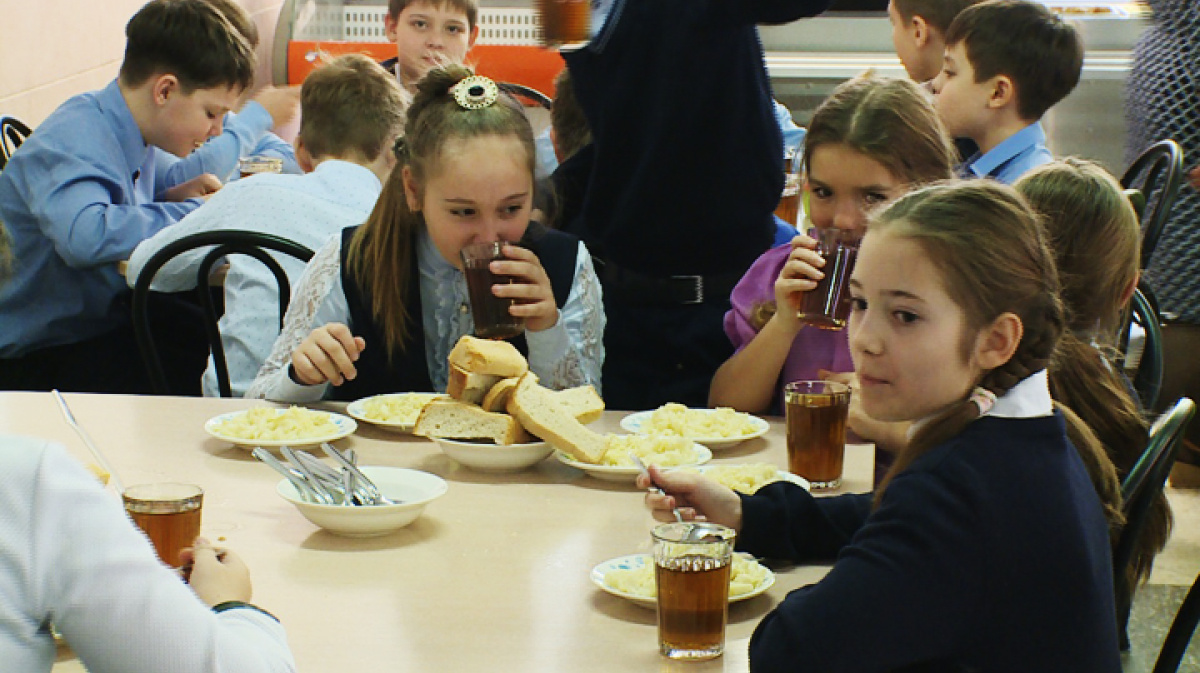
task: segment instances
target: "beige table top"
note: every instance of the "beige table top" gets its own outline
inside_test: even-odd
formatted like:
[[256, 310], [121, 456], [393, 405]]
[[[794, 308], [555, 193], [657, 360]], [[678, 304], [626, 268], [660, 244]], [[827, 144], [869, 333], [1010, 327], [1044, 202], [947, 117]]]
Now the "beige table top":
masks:
[[[417, 522], [393, 535], [371, 539], [343, 539], [316, 528], [273, 491], [279, 476], [241, 449], [207, 436], [202, 424], [213, 415], [254, 405], [244, 400], [66, 394], [76, 418], [108, 456], [125, 484], [168, 479], [198, 483], [206, 490], [202, 532], [238, 551], [252, 568], [256, 602], [277, 615], [285, 625], [301, 671], [395, 670], [428, 671], [746, 671], [746, 644], [756, 624], [788, 591], [820, 579], [826, 567], [801, 567], [778, 570], [777, 583], [762, 596], [731, 605], [726, 656], [711, 662], [680, 665], [657, 655], [655, 613], [598, 590], [588, 579], [591, 567], [615, 556], [649, 551], [649, 531], [653, 524], [634, 487], [598, 481], [551, 458], [524, 472], [498, 476], [474, 472], [451, 461], [429, 440], [387, 433], [361, 423], [358, 432], [338, 444], [358, 451], [362, 463], [416, 468], [438, 474], [450, 484], [448, 494], [431, 504]], [[88, 452], [63, 419], [51, 395], [43, 393], [0, 393], [0, 432], [42, 436], [62, 443], [83, 460]], [[784, 427], [780, 419], [772, 419], [769, 435], [717, 453], [713, 462], [768, 462], [785, 466]], [[869, 490], [873, 453], [868, 445], [848, 446], [845, 490]], [[608, 412], [593, 428], [617, 432], [623, 412]], [[83, 670], [68, 650], [62, 652], [55, 673]]]

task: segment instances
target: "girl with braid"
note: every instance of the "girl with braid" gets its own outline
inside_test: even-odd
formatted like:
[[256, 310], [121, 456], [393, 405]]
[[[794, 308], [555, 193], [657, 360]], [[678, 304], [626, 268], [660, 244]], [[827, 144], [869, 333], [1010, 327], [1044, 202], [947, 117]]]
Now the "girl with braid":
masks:
[[871, 219], [851, 280], [854, 307], [848, 330], [864, 411], [881, 420], [914, 422], [911, 436], [876, 493], [819, 498], [790, 483], [773, 484], [744, 497], [698, 475], [656, 470], [638, 479], [643, 488], [653, 480], [666, 494], [645, 497], [656, 519], [671, 519], [671, 507], [737, 529], [738, 548], [758, 556], [835, 565], [821, 581], [793, 592], [759, 623], [749, 646], [751, 671], [1086, 671], [1120, 672], [1110, 550], [1110, 519], [1119, 518], [1115, 488], [1102, 501], [1081, 455], [1103, 455], [1096, 437], [1070, 410], [1053, 406], [1045, 370], [1066, 326], [1054, 262], [1035, 214], [1012, 189], [987, 180], [933, 185], [902, 196]]

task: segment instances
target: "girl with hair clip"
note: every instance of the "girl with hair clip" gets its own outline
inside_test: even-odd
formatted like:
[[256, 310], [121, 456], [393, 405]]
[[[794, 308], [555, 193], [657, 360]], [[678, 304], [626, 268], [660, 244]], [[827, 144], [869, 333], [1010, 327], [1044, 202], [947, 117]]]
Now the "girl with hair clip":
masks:
[[[1116, 179], [1097, 163], [1077, 158], [1068, 158], [1038, 167], [1023, 176], [1014, 186], [1043, 218], [1050, 246], [1054, 252], [1064, 301], [1069, 314], [1068, 331], [1061, 340], [1050, 367], [1050, 390], [1055, 400], [1073, 409], [1097, 435], [1122, 479], [1141, 456], [1149, 441], [1149, 424], [1126, 377], [1120, 372], [1120, 356], [1115, 346], [1124, 310], [1139, 280], [1140, 226], [1135, 212]], [[1165, 546], [1172, 526], [1172, 514], [1165, 494], [1161, 492], [1153, 505], [1146, 529], [1140, 538], [1128, 586], [1149, 576], [1155, 555]]]
[[[809, 226], [821, 229], [837, 228], [862, 234], [870, 209], [892, 200], [915, 186], [951, 177], [955, 151], [927, 97], [913, 81], [865, 76], [842, 83], [815, 113], [804, 141], [805, 201]], [[796, 315], [804, 292], [814, 289], [822, 276], [823, 258], [815, 251], [816, 241], [803, 232], [788, 244], [774, 248], [761, 255], [734, 288], [723, 325], [737, 352], [719, 368], [710, 384], [709, 406], [727, 406], [752, 413], [781, 412], [782, 386], [789, 381], [816, 379], [820, 371], [847, 372], [852, 366], [845, 333], [802, 326]]]
[[517, 278], [513, 284], [492, 286], [495, 295], [517, 299], [510, 313], [525, 319], [526, 331], [513, 339], [545, 386], [558, 388], [589, 384], [599, 387], [603, 353], [602, 336], [605, 321], [600, 292], [587, 248], [574, 237], [530, 222], [534, 163], [533, 133], [519, 104], [499, 92], [495, 83], [458, 65], [432, 70], [421, 82], [407, 116], [406, 137], [397, 143], [398, 162], [366, 224], [346, 229], [315, 254], [296, 287], [280, 338], [246, 396], [303, 402], [322, 398], [353, 399], [389, 391], [445, 391], [448, 379], [447, 356], [459, 337], [474, 331], [459, 251], [468, 244], [501, 240], [521, 243], [504, 245], [505, 260], [491, 263], [492, 272]]
[[931, 185], [902, 197], [871, 219], [851, 280], [850, 344], [865, 412], [881, 420], [914, 422], [914, 433], [877, 493], [816, 498], [792, 483], [773, 484], [744, 497], [699, 475], [650, 469], [638, 485], [658, 484], [666, 493], [645, 496], [656, 520], [672, 519], [671, 507], [737, 529], [739, 550], [802, 563], [837, 561], [822, 581], [790, 593], [758, 626], [749, 645], [750, 669], [757, 672], [931, 670], [1119, 673], [1121, 669], [1115, 619], [1108, 516], [1118, 516], [1113, 503], [1100, 502], [1079, 452], [1101, 452], [1097, 439], [1072, 412], [1051, 402], [1046, 369], [1066, 325], [1054, 264], [1035, 214], [1013, 189], [987, 180]]

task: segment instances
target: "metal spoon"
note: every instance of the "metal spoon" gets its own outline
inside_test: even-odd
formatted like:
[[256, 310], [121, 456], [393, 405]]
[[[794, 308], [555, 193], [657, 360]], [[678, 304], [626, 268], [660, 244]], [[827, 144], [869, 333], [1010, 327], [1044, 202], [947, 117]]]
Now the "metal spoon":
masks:
[[394, 501], [384, 496], [370, 479], [352, 462], [342, 453], [328, 443], [322, 443], [321, 446], [325, 453], [337, 461], [352, 474], [354, 479], [359, 483], [369, 496], [367, 504], [400, 504], [400, 501]]
[[307, 502], [318, 503], [320, 499], [301, 473], [297, 470], [284, 465], [269, 452], [261, 447], [256, 447], [252, 452], [253, 456], [281, 474], [291, 482], [296, 489], [301, 499]]
[[289, 447], [285, 446], [280, 448], [281, 453], [287, 458], [290, 463], [302, 473], [317, 496], [319, 503], [332, 505], [334, 502], [333, 494], [328, 490], [312, 472], [296, 455], [295, 451]]
[[[644, 475], [651, 481], [651, 485], [648, 489], [649, 492], [661, 495], [666, 495], [664, 491], [659, 487], [655, 485], [650, 475], [646, 466], [640, 458], [636, 455], [631, 453], [630, 456], [635, 464]], [[677, 522], [685, 523], [679, 508], [675, 507], [672, 511]]]

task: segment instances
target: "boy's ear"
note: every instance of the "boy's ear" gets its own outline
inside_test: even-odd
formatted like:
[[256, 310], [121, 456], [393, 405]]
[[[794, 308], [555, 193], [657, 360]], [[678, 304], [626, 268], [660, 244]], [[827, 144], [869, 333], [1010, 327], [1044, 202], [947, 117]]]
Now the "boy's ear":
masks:
[[397, 30], [399, 19], [399, 17], [385, 16], [385, 35], [388, 42], [393, 43], [397, 43]]
[[419, 186], [409, 166], [405, 165], [402, 169], [402, 180], [405, 192], [406, 202], [411, 212], [421, 212], [421, 203]]
[[477, 39], [480, 32], [480, 26], [477, 24], [471, 29], [468, 42], [468, 50], [473, 47]]
[[976, 361], [983, 369], [988, 370], [1002, 366], [1010, 360], [1021, 342], [1023, 334], [1023, 324], [1020, 318], [1014, 313], [1006, 312], [997, 317], [990, 325], [984, 327], [977, 335], [974, 352]]
[[151, 90], [153, 101], [156, 105], [164, 105], [172, 95], [180, 90], [180, 84], [176, 76], [169, 74], [161, 74], [154, 77], [151, 82]]
[[994, 109], [1004, 107], [1010, 105], [1014, 105], [1016, 101], [1016, 89], [1015, 84], [1011, 78], [1006, 75], [995, 75], [991, 81], [991, 92], [988, 103], [988, 106]]
[[914, 14], [909, 24], [909, 29], [912, 35], [915, 46], [919, 49], [923, 48], [930, 44], [932, 36], [932, 28], [923, 17]]
[[315, 167], [315, 162], [311, 154], [308, 150], [303, 140], [302, 136], [298, 135], [294, 142], [295, 157], [299, 166], [303, 172], [308, 173], [313, 171]]

